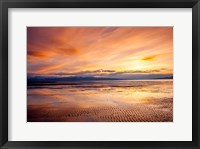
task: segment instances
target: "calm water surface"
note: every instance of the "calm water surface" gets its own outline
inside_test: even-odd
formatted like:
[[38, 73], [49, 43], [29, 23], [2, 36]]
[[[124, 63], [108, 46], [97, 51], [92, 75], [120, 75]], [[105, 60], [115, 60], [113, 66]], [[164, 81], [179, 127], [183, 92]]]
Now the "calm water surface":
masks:
[[63, 83], [61, 82], [56, 85], [46, 85], [28, 86], [27, 105], [28, 103], [27, 118], [29, 122], [33, 121], [37, 122], [42, 121], [64, 121], [62, 122], [73, 121], [83, 122], [88, 121], [102, 121], [100, 122], [109, 121], [123, 121], [121, 122], [130, 121], [136, 122], [145, 121], [149, 122], [152, 121], [173, 121], [173, 80], [166, 80], [124, 80], [94, 81], [68, 82]]

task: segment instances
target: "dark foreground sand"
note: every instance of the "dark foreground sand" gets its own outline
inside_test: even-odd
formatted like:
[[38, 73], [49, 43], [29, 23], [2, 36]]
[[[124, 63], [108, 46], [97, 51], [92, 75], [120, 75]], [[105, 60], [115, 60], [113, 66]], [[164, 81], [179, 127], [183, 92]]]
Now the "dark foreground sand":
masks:
[[107, 104], [99, 106], [95, 105], [95, 106], [79, 108], [74, 107], [69, 108], [65, 107], [60, 108], [52, 107], [49, 105], [28, 105], [28, 110], [27, 121], [30, 122], [172, 122], [173, 120], [173, 99], [171, 98], [166, 98], [164, 99], [154, 100], [150, 100], [146, 102], [129, 104], [124, 104], [115, 106], [107, 105]]

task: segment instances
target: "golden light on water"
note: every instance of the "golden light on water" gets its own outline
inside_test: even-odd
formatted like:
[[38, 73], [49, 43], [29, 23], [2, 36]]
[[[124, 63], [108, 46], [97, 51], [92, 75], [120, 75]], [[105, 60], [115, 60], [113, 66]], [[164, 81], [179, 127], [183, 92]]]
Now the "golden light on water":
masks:
[[173, 27], [27, 27], [27, 34], [27, 121], [30, 122], [173, 122]]
[[[29, 117], [29, 121], [172, 121], [173, 117], [172, 112], [173, 104], [172, 100], [173, 94], [172, 80], [161, 80], [153, 81], [120, 81], [107, 82], [109, 81], [94, 82], [89, 85], [87, 83], [80, 85], [63, 85], [36, 87], [30, 87], [28, 90], [28, 115], [34, 114], [34, 118]], [[127, 116], [131, 119], [126, 119]]]

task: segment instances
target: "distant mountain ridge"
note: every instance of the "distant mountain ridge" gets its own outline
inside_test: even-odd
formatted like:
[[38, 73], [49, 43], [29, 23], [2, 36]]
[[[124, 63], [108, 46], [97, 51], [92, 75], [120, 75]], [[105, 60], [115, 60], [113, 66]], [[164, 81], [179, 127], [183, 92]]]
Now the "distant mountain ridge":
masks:
[[108, 78], [104, 77], [100, 78], [94, 77], [47, 77], [39, 76], [35, 76], [33, 77], [29, 77], [27, 78], [27, 82], [31, 82], [29, 83], [34, 82], [57, 82], [61, 81], [59, 82], [70, 81], [91, 81], [106, 80], [139, 80], [144, 79], [142, 80], [147, 79], [173, 79], [173, 76], [165, 77], [153, 77], [149, 78], [151, 77], [148, 78], [148, 76], [141, 78]]
[[167, 77], [155, 78], [156, 79], [173, 79], [173, 76], [169, 76], [171, 77]]
[[44, 82], [48, 81], [49, 82], [54, 81], [52, 82], [57, 81], [82, 81], [86, 80], [85, 81], [89, 80], [93, 81], [98, 80], [120, 80], [116, 78], [103, 78], [87, 77], [44, 77], [38, 76], [40, 77], [30, 77], [26, 80], [29, 82], [41, 82], [45, 81]]

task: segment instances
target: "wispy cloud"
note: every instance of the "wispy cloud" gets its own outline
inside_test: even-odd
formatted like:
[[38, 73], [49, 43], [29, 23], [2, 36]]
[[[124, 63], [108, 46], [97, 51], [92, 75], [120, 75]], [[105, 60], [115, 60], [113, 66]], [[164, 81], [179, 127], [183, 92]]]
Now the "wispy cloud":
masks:
[[[27, 39], [28, 43], [27, 47], [28, 63], [28, 74], [57, 75], [114, 75], [117, 73], [125, 74], [148, 73], [172, 73], [173, 65], [172, 59], [173, 49], [173, 27], [28, 27], [27, 32]], [[160, 69], [165, 68], [165, 71]]]
[[136, 78], [149, 75], [152, 76], [170, 76], [173, 74], [169, 73], [162, 73], [166, 71], [170, 71], [164, 68], [159, 69], [161, 70], [136, 70], [130, 70], [118, 72], [114, 70], [104, 70], [102, 69], [90, 71], [84, 71], [72, 73], [62, 72], [55, 73], [43, 74], [37, 74], [31, 73], [33, 74], [27, 74], [30, 76], [46, 76], [52, 77], [50, 76], [59, 77], [89, 77], [112, 78]]
[[157, 56], [153, 55], [154, 56], [148, 56], [141, 59], [147, 61], [151, 61], [155, 60]]

